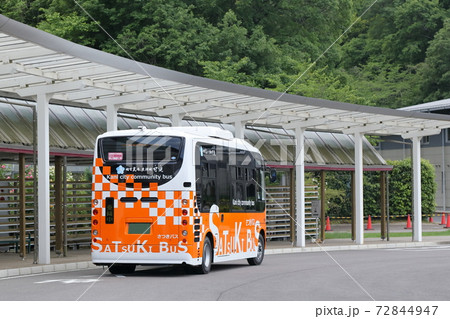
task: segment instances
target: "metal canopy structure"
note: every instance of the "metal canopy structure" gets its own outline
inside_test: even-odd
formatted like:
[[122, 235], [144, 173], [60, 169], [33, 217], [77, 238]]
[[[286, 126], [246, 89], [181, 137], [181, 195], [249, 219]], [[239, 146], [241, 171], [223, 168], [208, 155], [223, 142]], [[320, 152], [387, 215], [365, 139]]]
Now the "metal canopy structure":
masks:
[[[49, 137], [50, 155], [57, 155], [72, 158], [86, 158], [84, 162], [91, 161], [94, 154], [95, 138], [106, 131], [106, 111], [95, 109], [57, 105], [49, 103]], [[33, 154], [33, 110], [36, 105], [35, 101], [0, 97], [0, 117], [2, 121], [0, 128], [0, 161], [15, 161], [19, 153]], [[352, 170], [354, 165], [354, 145], [352, 136], [339, 133], [305, 131], [305, 168], [309, 170]], [[268, 167], [285, 168], [292, 168], [295, 160], [295, 143], [292, 130], [286, 130], [282, 128], [258, 127], [246, 127], [244, 138], [253, 145], [257, 145]], [[132, 114], [119, 112], [117, 120], [119, 130], [136, 128], [142, 126], [153, 129], [163, 126], [171, 126], [171, 121], [167, 118], [138, 114]], [[390, 170], [391, 168], [368, 141], [364, 138], [363, 153], [364, 170], [377, 171]], [[181, 121], [182, 126], [213, 126], [235, 133], [234, 125], [185, 119]]]
[[[173, 126], [179, 126], [182, 118], [216, 120], [222, 123], [234, 124], [236, 137], [243, 137], [243, 129], [247, 124], [255, 125], [276, 126], [294, 130], [296, 139], [296, 192], [297, 246], [305, 246], [304, 217], [305, 213], [304, 186], [305, 130], [320, 130], [353, 135], [355, 145], [354, 158], [355, 166], [356, 222], [356, 244], [363, 244], [363, 134], [398, 135], [413, 140], [414, 195], [414, 241], [421, 241], [420, 140], [422, 136], [437, 134], [443, 129], [450, 127], [450, 116], [393, 110], [310, 98], [249, 87], [203, 78], [165, 69], [109, 54], [67, 41], [0, 15], [0, 90], [3, 96], [27, 98], [36, 100], [38, 141], [38, 171], [48, 172], [49, 163], [49, 102], [105, 109], [107, 113], [107, 130], [117, 129], [117, 113], [118, 109], [169, 117]], [[49, 250], [49, 180], [47, 174], [39, 174], [39, 263], [50, 263]]]

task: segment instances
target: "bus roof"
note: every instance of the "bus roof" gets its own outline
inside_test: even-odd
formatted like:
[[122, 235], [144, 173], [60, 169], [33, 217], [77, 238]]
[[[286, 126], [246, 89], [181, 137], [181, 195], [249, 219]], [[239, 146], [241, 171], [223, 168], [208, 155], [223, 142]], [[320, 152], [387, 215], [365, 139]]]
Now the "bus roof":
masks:
[[117, 136], [154, 135], [165, 135], [178, 136], [188, 138], [202, 138], [202, 141], [206, 142], [215, 143], [221, 145], [225, 141], [236, 146], [236, 148], [245, 149], [252, 152], [260, 153], [259, 150], [243, 139], [236, 139], [231, 132], [217, 127], [195, 126], [187, 126], [185, 127], [159, 127], [155, 129], [148, 129], [144, 127], [140, 127], [137, 129], [112, 131], [104, 133], [97, 138], [100, 138]]

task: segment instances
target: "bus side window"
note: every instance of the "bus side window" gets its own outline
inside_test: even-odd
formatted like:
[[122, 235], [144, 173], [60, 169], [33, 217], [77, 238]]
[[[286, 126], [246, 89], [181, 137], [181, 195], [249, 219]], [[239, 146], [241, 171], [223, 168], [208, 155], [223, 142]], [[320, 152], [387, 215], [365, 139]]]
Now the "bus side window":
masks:
[[201, 207], [203, 212], [209, 212], [209, 210], [214, 203], [215, 205], [216, 199], [216, 189], [215, 180], [209, 180], [204, 183], [203, 182], [202, 197], [202, 202]]

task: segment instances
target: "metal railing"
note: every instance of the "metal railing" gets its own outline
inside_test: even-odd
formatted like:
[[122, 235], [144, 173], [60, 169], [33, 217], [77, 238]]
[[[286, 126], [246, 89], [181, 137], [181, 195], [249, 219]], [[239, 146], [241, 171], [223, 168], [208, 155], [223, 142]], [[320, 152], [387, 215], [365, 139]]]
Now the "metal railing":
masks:
[[[282, 240], [293, 241], [295, 236], [295, 213], [293, 204], [294, 200], [293, 190], [288, 186], [272, 186], [270, 187], [266, 187], [266, 206], [267, 222], [266, 220], [267, 236], [267, 240]], [[307, 239], [316, 239], [318, 235], [319, 224], [317, 219], [311, 215], [311, 200], [318, 199], [319, 195], [318, 188], [316, 185], [305, 185], [305, 232]]]
[[[91, 181], [67, 181], [64, 191], [62, 185], [55, 185], [55, 181], [51, 181], [50, 214], [50, 230], [51, 246], [55, 249], [58, 245], [58, 240], [60, 247], [74, 246], [90, 244], [91, 222], [90, 206], [91, 206]], [[25, 194], [25, 210], [22, 214], [20, 207], [22, 195], [19, 192], [19, 179], [0, 179], [0, 249], [4, 250], [13, 248], [17, 249], [21, 242], [19, 237], [22, 236], [20, 229], [21, 223], [21, 218], [23, 217], [26, 240], [28, 248], [34, 248], [35, 229], [34, 226], [34, 204], [33, 179], [26, 179]], [[24, 248], [20, 250], [23, 252]]]

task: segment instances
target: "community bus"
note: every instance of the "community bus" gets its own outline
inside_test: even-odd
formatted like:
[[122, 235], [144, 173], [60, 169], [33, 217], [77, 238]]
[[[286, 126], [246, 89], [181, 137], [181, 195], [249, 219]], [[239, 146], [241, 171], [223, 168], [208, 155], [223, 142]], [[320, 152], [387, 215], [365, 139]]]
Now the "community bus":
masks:
[[139, 129], [108, 132], [99, 136], [96, 142], [93, 171], [92, 228], [92, 259], [94, 264], [108, 266], [111, 273], [129, 273], [135, 270], [136, 265], [165, 264], [176, 264], [185, 265], [199, 273], [208, 273], [213, 262], [247, 259], [249, 265], [260, 265], [264, 257], [266, 229], [264, 182], [264, 161], [259, 151], [244, 140], [234, 138], [230, 131], [209, 127], [178, 127], [150, 129], [140, 127]]

